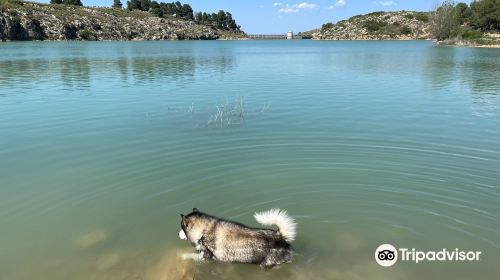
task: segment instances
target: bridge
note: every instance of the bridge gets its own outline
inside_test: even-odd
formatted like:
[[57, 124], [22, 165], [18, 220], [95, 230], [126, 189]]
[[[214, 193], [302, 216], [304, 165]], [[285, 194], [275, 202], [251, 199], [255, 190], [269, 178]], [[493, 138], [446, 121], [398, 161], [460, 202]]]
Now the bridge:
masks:
[[285, 34], [279, 34], [275, 35], [267, 34], [253, 34], [248, 36], [249, 39], [258, 40], [285, 40], [287, 39], [287, 35]]
[[248, 38], [254, 40], [279, 40], [304, 39], [310, 39], [313, 37], [309, 36], [300, 35], [295, 35], [290, 31], [286, 34], [254, 34], [248, 35]]

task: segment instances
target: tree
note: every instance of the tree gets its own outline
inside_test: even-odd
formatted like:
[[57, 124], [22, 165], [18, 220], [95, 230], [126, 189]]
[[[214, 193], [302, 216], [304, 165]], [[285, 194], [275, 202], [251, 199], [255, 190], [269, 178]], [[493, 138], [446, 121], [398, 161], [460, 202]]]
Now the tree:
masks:
[[[210, 25], [218, 29], [234, 31], [240, 31], [240, 27], [233, 18], [231, 13], [221, 10], [217, 13], [210, 14], [203, 12], [194, 13], [192, 7], [188, 4], [183, 4], [179, 1], [168, 3], [146, 0], [129, 0], [127, 3], [127, 10], [138, 10], [147, 11], [156, 16], [165, 18], [174, 17], [189, 20], [193, 20], [200, 24]], [[120, 0], [115, 0], [114, 8], [118, 1]]]
[[238, 25], [237, 25], [235, 20], [232, 18], [232, 14], [228, 12], [226, 12], [227, 22], [227, 28], [230, 30], [237, 30], [239, 29]]
[[332, 22], [328, 22], [328, 23], [323, 24], [321, 28], [321, 31], [325, 31], [334, 27], [334, 24]]
[[186, 4], [184, 4], [180, 9], [181, 13], [181, 17], [188, 20], [192, 20], [194, 19], [193, 10], [190, 5]]
[[152, 1], [151, 3], [151, 7], [150, 12], [156, 16], [159, 17], [163, 17], [163, 10], [161, 8], [160, 4], [156, 1]]
[[130, 0], [132, 1], [127, 1], [127, 9], [131, 11], [132, 10], [141, 8], [140, 7], [140, 2], [136, 0]]
[[455, 16], [455, 9], [454, 2], [449, 0], [445, 0], [441, 5], [442, 6], [437, 7], [435, 11], [431, 13], [429, 20], [429, 25], [431, 34], [438, 40], [443, 40], [449, 38], [452, 31], [454, 29], [458, 26]]
[[159, 3], [156, 1], [152, 1], [150, 5], [150, 12], [155, 15], [159, 17], [169, 17], [173, 16], [184, 19], [189, 20], [194, 20], [195, 18], [193, 11], [190, 5], [186, 4], [181, 4], [180, 2], [164, 3], [163, 2]]
[[400, 32], [400, 33], [405, 35], [409, 35], [413, 32], [412, 31], [411, 27], [407, 26], [409, 25], [405, 25], [401, 27]]
[[203, 14], [202, 12], [198, 12], [194, 13], [194, 20], [197, 22], [201, 23], [202, 18]]
[[118, 9], [122, 9], [123, 6], [120, 0], [114, 0], [113, 6], [111, 7]]
[[151, 0], [131, 0], [127, 2], [127, 9], [129, 10], [133, 10], [135, 9], [145, 11], [149, 11], [151, 7]]
[[63, 0], [51, 0], [50, 3], [51, 4], [62, 4], [63, 2]]
[[479, 0], [471, 3], [471, 25], [476, 28], [484, 31], [495, 30], [500, 31], [500, 0]]
[[141, 1], [141, 6], [143, 11], [149, 11], [151, 6], [151, 0], [141, 0], [140, 3]]
[[69, 5], [79, 6], [83, 6], [82, 2], [80, 1], [82, 0], [63, 0], [62, 3], [62, 4]]
[[217, 13], [208, 14], [204, 12], [199, 12], [195, 13], [193, 17], [196, 22], [200, 24], [209, 25], [219, 29], [231, 31], [240, 31], [241, 26], [237, 25], [236, 21], [233, 18], [231, 13], [221, 10]]
[[217, 27], [223, 29], [225, 29], [226, 15], [226, 13], [222, 10], [221, 10], [216, 14], [215, 18], [216, 20], [215, 22]]
[[467, 4], [462, 2], [457, 4], [454, 9], [455, 17], [456, 21], [461, 25], [469, 21], [470, 20], [471, 12], [470, 8], [469, 7]]

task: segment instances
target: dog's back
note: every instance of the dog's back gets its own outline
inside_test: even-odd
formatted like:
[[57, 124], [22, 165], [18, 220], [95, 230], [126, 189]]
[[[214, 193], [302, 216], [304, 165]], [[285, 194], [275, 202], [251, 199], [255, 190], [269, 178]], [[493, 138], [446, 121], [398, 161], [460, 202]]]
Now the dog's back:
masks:
[[295, 223], [285, 212], [278, 209], [274, 209], [266, 212], [256, 214], [255, 217], [258, 222], [265, 225], [274, 225], [278, 226], [278, 230], [248, 227], [242, 224], [226, 220], [211, 216], [194, 209], [194, 211], [183, 218], [182, 225], [188, 240], [192, 242], [198, 249], [207, 253], [211, 258], [225, 262], [250, 263], [257, 263], [266, 268], [293, 261], [293, 250], [290, 242], [294, 240], [295, 236]]
[[291, 246], [281, 235], [277, 230], [268, 229], [250, 228], [240, 224], [227, 221], [221, 220], [215, 228], [213, 233], [214, 237], [212, 245], [214, 249], [213, 253], [216, 259], [226, 262], [260, 263], [268, 263], [279, 264], [292, 261], [293, 257], [293, 251]]

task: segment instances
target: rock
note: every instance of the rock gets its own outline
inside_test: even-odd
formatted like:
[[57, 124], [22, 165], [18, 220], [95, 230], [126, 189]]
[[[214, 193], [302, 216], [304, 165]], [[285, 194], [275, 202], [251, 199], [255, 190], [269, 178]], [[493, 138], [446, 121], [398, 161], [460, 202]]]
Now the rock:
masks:
[[153, 267], [146, 272], [144, 279], [149, 280], [171, 280], [169, 279], [188, 280], [195, 279], [196, 272], [196, 267], [192, 261], [188, 261], [182, 260], [181, 255], [186, 252], [167, 252], [159, 262]]
[[79, 247], [83, 249], [91, 247], [107, 239], [107, 235], [104, 231], [100, 230], [94, 230], [94, 231], [84, 234], [76, 239], [75, 244]]
[[104, 271], [108, 270], [114, 266], [119, 262], [120, 258], [121, 257], [117, 254], [115, 253], [111, 253], [98, 257], [96, 265], [99, 271]]
[[[218, 30], [211, 26], [197, 24], [191, 21], [174, 18], [160, 18], [146, 12], [138, 11], [131, 11], [101, 7], [83, 7], [63, 5], [49, 5], [26, 2], [8, 2], [4, 4], [0, 3], [0, 40], [5, 41], [30, 40], [200, 40], [212, 40], [225, 36], [225, 31]], [[238, 36], [243, 37], [245, 33], [241, 32]]]
[[430, 37], [427, 13], [408, 11], [400, 11], [398, 12], [376, 12], [365, 15], [358, 15], [323, 28], [303, 33], [312, 35], [313, 39], [326, 40], [402, 40], [425, 39], [430, 39]]

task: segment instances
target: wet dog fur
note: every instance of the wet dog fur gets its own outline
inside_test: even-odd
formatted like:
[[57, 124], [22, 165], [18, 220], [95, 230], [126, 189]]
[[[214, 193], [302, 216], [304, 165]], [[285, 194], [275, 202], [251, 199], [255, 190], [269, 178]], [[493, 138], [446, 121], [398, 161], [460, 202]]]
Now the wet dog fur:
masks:
[[202, 212], [195, 208], [192, 212], [186, 215], [181, 214], [181, 229], [179, 233], [179, 237], [190, 242], [196, 249], [198, 253], [189, 255], [184, 257], [199, 260], [213, 260], [232, 263], [247, 263], [258, 264], [265, 269], [269, 269], [277, 265], [285, 263], [290, 263], [293, 259], [294, 252], [291, 243], [294, 239], [296, 234], [295, 229], [296, 225], [293, 219], [288, 216], [286, 212], [278, 209], [272, 209], [268, 211], [255, 214], [256, 221], [264, 225], [276, 225], [279, 229], [255, 228], [249, 227], [242, 224], [213, 216]]

